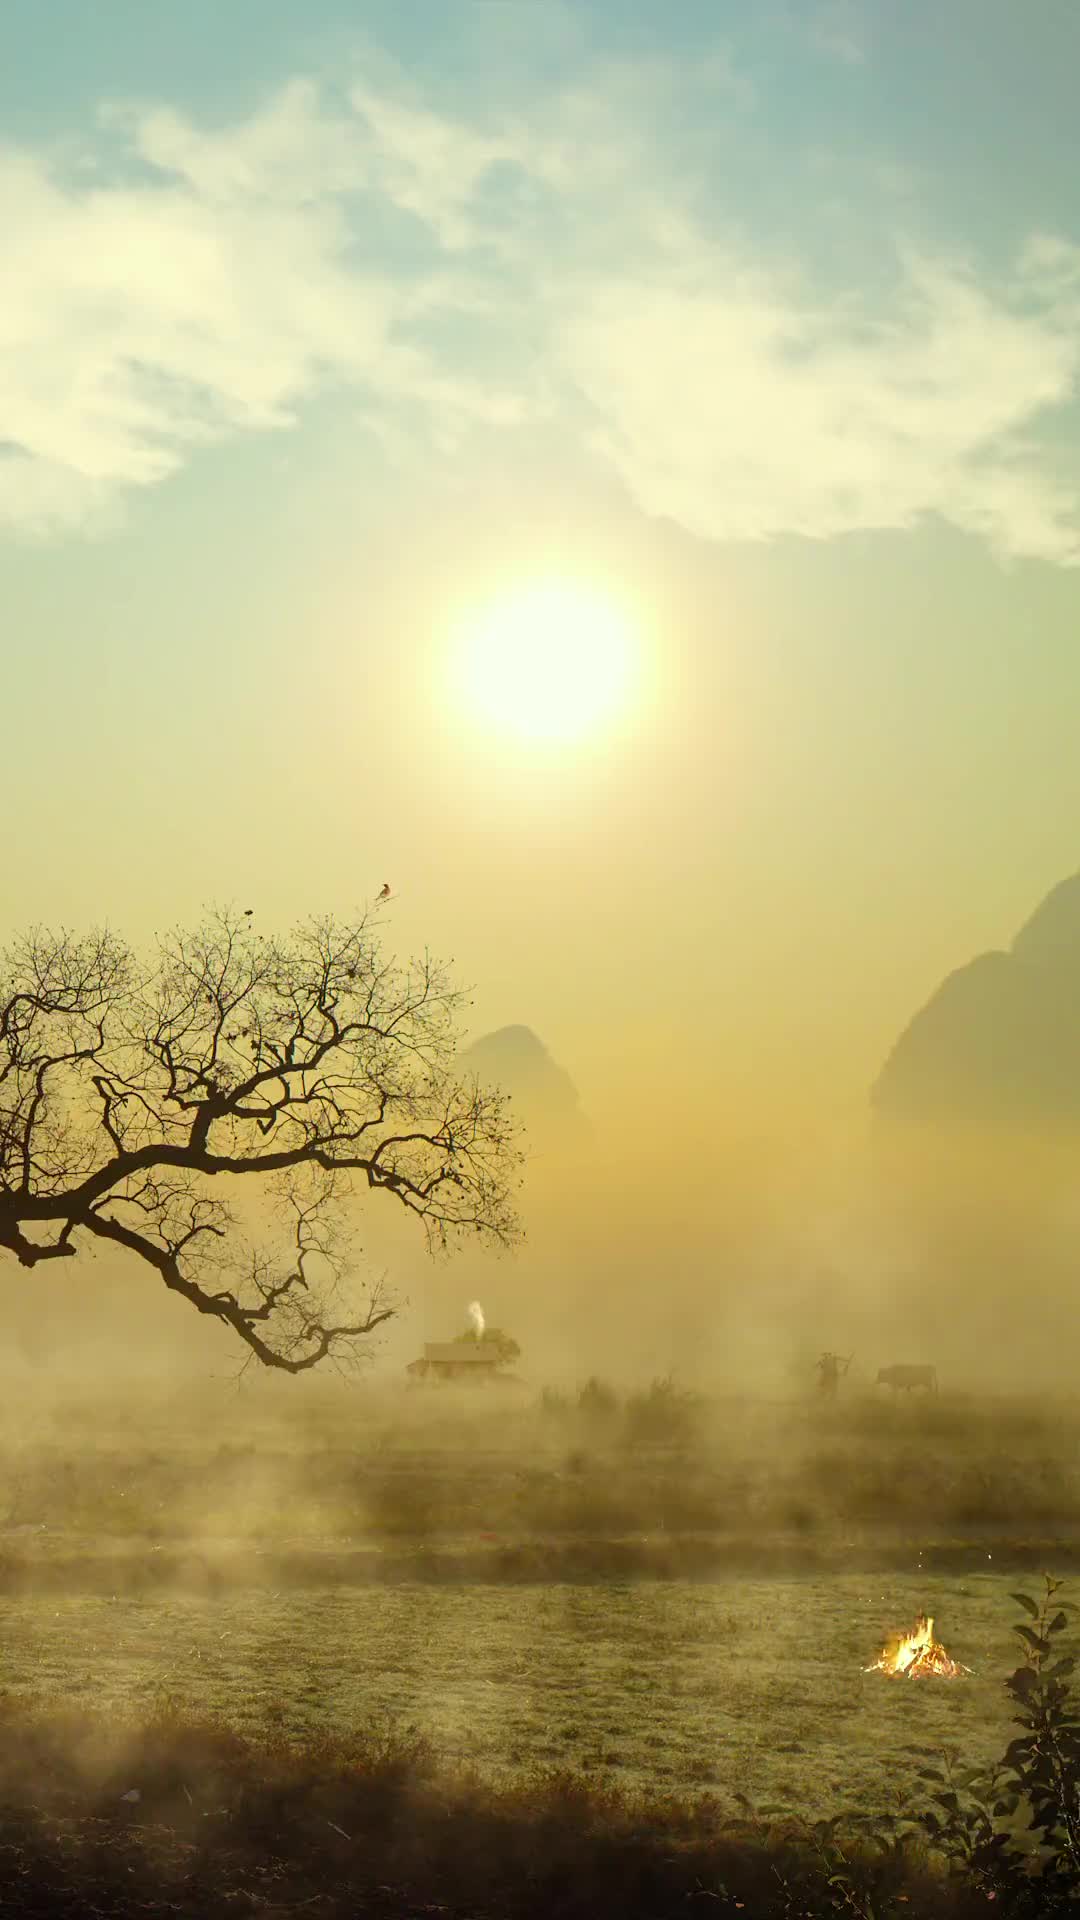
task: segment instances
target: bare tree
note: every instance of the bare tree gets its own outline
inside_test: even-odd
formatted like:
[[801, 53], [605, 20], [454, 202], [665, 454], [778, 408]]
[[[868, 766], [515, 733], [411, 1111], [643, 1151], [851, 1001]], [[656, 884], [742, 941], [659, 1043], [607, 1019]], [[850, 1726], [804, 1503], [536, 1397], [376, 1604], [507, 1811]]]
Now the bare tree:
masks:
[[[280, 941], [253, 932], [250, 915], [216, 910], [201, 929], [162, 937], [148, 966], [108, 931], [83, 938], [34, 930], [0, 961], [0, 1244], [28, 1268], [104, 1243], [138, 1256], [198, 1311], [228, 1324], [262, 1363], [298, 1374], [333, 1354], [349, 1355], [395, 1311], [379, 1284], [351, 1305], [343, 1229], [346, 1203], [358, 1188], [387, 1194], [422, 1221], [432, 1250], [446, 1249], [467, 1233], [507, 1247], [519, 1237], [510, 1193], [520, 1159], [503, 1095], [459, 1078], [454, 1066], [461, 995], [429, 958], [403, 966], [383, 960], [371, 918], [349, 925], [315, 920]], [[251, 1181], [270, 1201], [274, 1238], [262, 1247], [246, 1232], [235, 1196]]]

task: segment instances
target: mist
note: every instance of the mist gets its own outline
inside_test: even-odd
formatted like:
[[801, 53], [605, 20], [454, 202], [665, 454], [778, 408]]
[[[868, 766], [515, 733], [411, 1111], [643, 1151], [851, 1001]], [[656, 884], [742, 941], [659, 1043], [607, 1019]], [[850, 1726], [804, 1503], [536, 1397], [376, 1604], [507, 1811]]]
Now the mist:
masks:
[[1075, 101], [1080, 9], [974, 0], [653, 7], [616, 0], [312, 0], [308, 7], [15, 5], [0, 8], [0, 581], [6, 797], [0, 979], [0, 1911], [17, 1917], [644, 1920], [676, 1915], [1030, 1920], [1080, 1903], [1080, 1700], [1073, 1586], [1080, 1564], [1080, 647], [1080, 228]]

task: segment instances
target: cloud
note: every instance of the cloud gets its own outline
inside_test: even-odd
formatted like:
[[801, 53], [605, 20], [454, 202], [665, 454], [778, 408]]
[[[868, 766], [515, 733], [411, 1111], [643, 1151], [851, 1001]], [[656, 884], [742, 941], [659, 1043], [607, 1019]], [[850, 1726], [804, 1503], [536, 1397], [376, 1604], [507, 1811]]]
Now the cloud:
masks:
[[1074, 398], [1080, 361], [1080, 251], [1060, 235], [1033, 233], [1004, 279], [881, 234], [872, 275], [823, 273], [813, 258], [778, 258], [748, 226], [711, 143], [720, 121], [737, 148], [756, 98], [722, 52], [706, 63], [624, 62], [505, 113], [450, 114], [379, 60], [334, 92], [297, 80], [245, 120], [207, 130], [169, 106], [109, 108], [81, 155], [0, 149], [0, 219], [6, 235], [5, 292], [0, 307], [0, 522], [19, 533], [46, 533], [92, 521], [218, 442], [243, 434], [288, 432], [316, 393], [339, 390], [389, 444], [458, 453], [471, 436], [556, 426], [569, 451], [613, 470], [639, 508], [718, 541], [906, 528], [934, 514], [1008, 554], [1073, 565], [1080, 556], [1080, 479], [1059, 450], [1058, 420]]
[[1071, 398], [1080, 361], [1080, 339], [1062, 315], [1025, 313], [979, 289], [959, 268], [902, 257], [888, 316], [834, 303], [826, 307], [740, 267], [739, 262], [701, 252], [680, 262], [668, 284], [620, 276], [598, 281], [563, 309], [559, 351], [593, 411], [595, 444], [645, 511], [672, 518], [703, 538], [761, 540], [786, 532], [821, 540], [856, 530], [908, 528], [931, 513], [984, 538], [1001, 553], [1069, 563], [1080, 560], [1076, 490], [1057, 481], [1022, 432], [1043, 411]]
[[866, 39], [866, 7], [855, 4], [855, 0], [821, 0], [820, 4], [810, 11], [807, 30], [810, 43], [829, 58], [849, 67], [863, 66], [867, 60]]
[[[0, 151], [0, 221], [6, 235], [5, 296], [0, 305], [0, 438], [9, 449], [0, 469], [0, 518], [28, 532], [44, 531], [88, 518], [111, 495], [161, 482], [199, 448], [244, 432], [284, 430], [297, 424], [304, 401], [331, 383], [422, 413], [442, 444], [451, 444], [462, 423], [514, 421], [520, 411], [518, 398], [433, 360], [409, 335], [412, 314], [438, 301], [432, 275], [367, 254], [349, 214], [364, 203], [406, 204], [407, 181], [395, 192], [377, 179], [383, 148], [365, 137], [354, 117], [326, 113], [311, 87], [295, 86], [248, 123], [223, 133], [203, 134], [173, 112], [109, 114], [106, 125], [126, 136], [123, 172], [83, 167], [73, 179], [26, 152]], [[444, 179], [439, 189], [444, 209], [452, 193]]]

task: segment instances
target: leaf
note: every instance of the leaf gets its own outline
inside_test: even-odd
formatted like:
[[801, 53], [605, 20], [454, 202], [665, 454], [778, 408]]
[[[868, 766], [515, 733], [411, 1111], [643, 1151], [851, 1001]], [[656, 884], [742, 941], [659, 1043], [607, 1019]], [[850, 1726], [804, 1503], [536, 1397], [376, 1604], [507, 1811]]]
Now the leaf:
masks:
[[1021, 1624], [1013, 1630], [1032, 1652], [1042, 1656], [1050, 1652], [1049, 1642]]
[[1008, 1597], [1025, 1609], [1031, 1617], [1037, 1619], [1039, 1615], [1039, 1607], [1030, 1597], [1024, 1594], [1016, 1593]]
[[1054, 1619], [1049, 1622], [1045, 1630], [1049, 1634], [1057, 1633], [1064, 1629], [1068, 1624], [1067, 1617], [1064, 1611], [1059, 1610]]

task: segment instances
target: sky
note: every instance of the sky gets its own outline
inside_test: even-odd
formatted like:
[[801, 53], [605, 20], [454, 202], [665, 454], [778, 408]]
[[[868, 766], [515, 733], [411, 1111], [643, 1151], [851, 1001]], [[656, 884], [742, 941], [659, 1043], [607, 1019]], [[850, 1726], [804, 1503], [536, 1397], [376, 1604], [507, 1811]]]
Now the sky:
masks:
[[[1080, 194], [1073, 106], [1080, 14], [1069, 0], [885, 4], [885, 0], [691, 0], [290, 5], [6, 0], [0, 24], [0, 626], [4, 639], [5, 916], [11, 924], [107, 921], [139, 938], [229, 899], [280, 925], [326, 906], [347, 914], [391, 882], [388, 943], [447, 956], [474, 991], [473, 1032], [521, 1021], [543, 1037], [602, 1126], [697, 1129], [685, 1156], [782, 1151], [863, 1125], [869, 1087], [899, 1031], [950, 968], [1009, 939], [1049, 887], [1080, 865], [1077, 612], [1080, 607]], [[642, 689], [613, 724], [574, 744], [500, 736], [462, 703], [451, 636], [470, 609], [557, 574], [626, 608], [645, 649]]]

